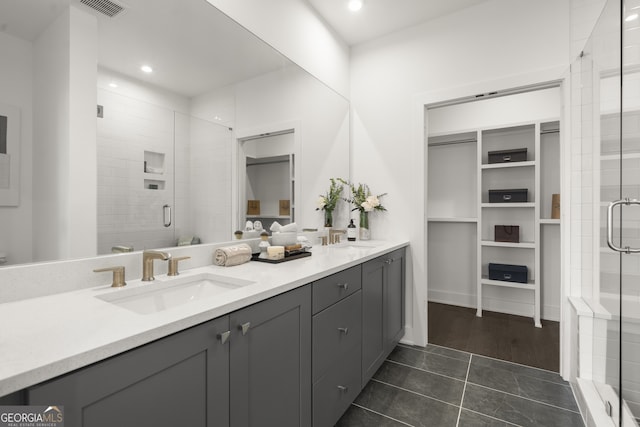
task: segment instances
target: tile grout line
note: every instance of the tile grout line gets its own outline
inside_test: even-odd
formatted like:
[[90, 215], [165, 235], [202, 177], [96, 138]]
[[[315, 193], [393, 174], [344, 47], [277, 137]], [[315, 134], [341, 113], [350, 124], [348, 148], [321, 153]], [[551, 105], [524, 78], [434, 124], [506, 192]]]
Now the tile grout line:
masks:
[[415, 427], [412, 425], [407, 423], [389, 416], [383, 413], [378, 412], [366, 407], [359, 405], [355, 403], [352, 403], [351, 405], [362, 409], [369, 412], [379, 415], [383, 417], [394, 421], [400, 423], [409, 427]]
[[[513, 361], [505, 360], [490, 356], [475, 353], [467, 352], [462, 350], [454, 349], [436, 344], [428, 343], [429, 346], [432, 346], [455, 351], [468, 354], [473, 354], [477, 356], [497, 361], [515, 365], [520, 366], [526, 368], [537, 370], [553, 374], [560, 376], [558, 372], [547, 369], [541, 368], [534, 366], [527, 365]], [[428, 351], [424, 353], [429, 353]]]
[[464, 408], [467, 411], [483, 417], [489, 418], [493, 420], [513, 426], [518, 427], [522, 427], [521, 425], [513, 423], [509, 421], [503, 420], [499, 418], [479, 412], [474, 410]]
[[421, 371], [422, 372], [427, 373], [449, 379], [461, 382], [467, 381], [465, 380], [442, 374], [429, 370], [421, 368], [411, 365], [395, 361], [390, 359], [386, 359], [385, 362], [389, 362], [392, 363], [409, 368]]
[[568, 412], [580, 414], [579, 410], [576, 411], [558, 406], [541, 401], [533, 399], [528, 397], [522, 396], [516, 394], [493, 388], [479, 384], [471, 382], [472, 385], [479, 387], [496, 392], [501, 393], [517, 398], [537, 403], [547, 406], [566, 411]]
[[459, 405], [454, 404], [438, 399], [434, 397], [428, 396], [418, 392], [401, 387], [393, 384], [389, 383], [373, 378], [370, 380], [378, 383], [383, 384], [396, 389], [404, 391], [408, 393], [428, 399], [436, 401], [450, 406], [456, 407]]
[[[459, 358], [446, 355], [423, 350], [404, 344], [400, 343], [399, 346], [403, 348], [423, 353], [430, 355], [434, 355], [451, 359], [455, 360], [464, 361]], [[450, 348], [428, 343], [427, 345], [444, 349], [453, 352], [461, 353], [466, 356], [472, 355], [472, 353]]]
[[464, 400], [466, 389], [467, 384], [470, 370], [471, 364], [473, 358], [473, 354], [471, 354], [469, 360], [466, 376], [465, 378], [463, 390], [460, 403], [458, 415], [456, 423], [456, 427], [460, 426], [459, 425], [462, 409], [462, 407]]

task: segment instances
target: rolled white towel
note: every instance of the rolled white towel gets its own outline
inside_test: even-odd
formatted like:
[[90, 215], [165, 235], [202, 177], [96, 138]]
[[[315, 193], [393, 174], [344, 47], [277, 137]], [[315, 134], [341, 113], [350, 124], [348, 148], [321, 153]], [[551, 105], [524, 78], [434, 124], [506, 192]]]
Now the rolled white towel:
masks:
[[233, 245], [235, 246], [222, 247], [215, 250], [214, 255], [214, 264], [220, 266], [233, 266], [245, 263], [251, 260], [252, 252], [251, 247], [246, 244]]
[[280, 232], [297, 232], [297, 224], [294, 222], [281, 227], [279, 231]]

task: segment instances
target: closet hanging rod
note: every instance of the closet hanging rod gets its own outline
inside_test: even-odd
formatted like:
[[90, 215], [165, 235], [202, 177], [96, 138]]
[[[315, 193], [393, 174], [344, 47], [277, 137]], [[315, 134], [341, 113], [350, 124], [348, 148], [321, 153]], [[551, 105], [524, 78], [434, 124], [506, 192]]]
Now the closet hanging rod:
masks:
[[450, 141], [436, 142], [432, 143], [428, 143], [428, 146], [431, 147], [447, 145], [460, 144], [465, 143], [469, 143], [473, 142], [473, 143], [477, 142], [477, 139], [473, 138], [474, 139], [467, 139]]
[[544, 130], [540, 132], [540, 134], [544, 134], [559, 133], [560, 131], [560, 129], [551, 129], [547, 130]]

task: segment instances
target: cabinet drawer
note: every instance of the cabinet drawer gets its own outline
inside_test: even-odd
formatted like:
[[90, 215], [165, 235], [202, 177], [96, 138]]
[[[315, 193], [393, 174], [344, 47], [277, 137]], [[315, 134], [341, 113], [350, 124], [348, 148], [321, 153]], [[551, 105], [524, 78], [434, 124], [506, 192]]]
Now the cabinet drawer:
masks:
[[355, 347], [360, 348], [362, 333], [361, 309], [362, 305], [361, 293], [358, 291], [313, 317], [313, 365], [312, 369], [314, 382], [334, 365], [341, 364], [343, 356]]
[[352, 294], [361, 288], [361, 266], [356, 266], [314, 282], [312, 286], [312, 295], [313, 314], [317, 313], [344, 298]]
[[360, 347], [356, 347], [352, 351], [348, 352], [340, 362], [336, 364], [334, 368], [313, 385], [313, 427], [328, 427], [333, 426], [359, 394], [361, 382], [360, 370]]

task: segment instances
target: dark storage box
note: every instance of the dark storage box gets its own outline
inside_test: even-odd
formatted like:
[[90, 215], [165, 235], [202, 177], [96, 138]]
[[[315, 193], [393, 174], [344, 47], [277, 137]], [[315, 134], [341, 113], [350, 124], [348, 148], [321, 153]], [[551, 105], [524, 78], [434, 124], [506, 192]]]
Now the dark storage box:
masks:
[[511, 282], [522, 283], [528, 283], [528, 270], [527, 266], [514, 265], [489, 263], [488, 267], [490, 280], [494, 280]]
[[528, 202], [528, 189], [509, 189], [493, 190], [489, 190], [489, 203], [507, 203], [524, 202]]
[[527, 148], [521, 148], [517, 149], [495, 151], [488, 151], [488, 164], [500, 163], [517, 162], [527, 161]]
[[520, 243], [520, 233], [519, 226], [515, 225], [495, 225], [495, 236], [494, 240], [497, 242], [503, 242]]

